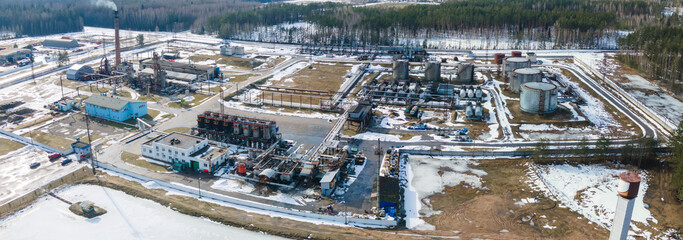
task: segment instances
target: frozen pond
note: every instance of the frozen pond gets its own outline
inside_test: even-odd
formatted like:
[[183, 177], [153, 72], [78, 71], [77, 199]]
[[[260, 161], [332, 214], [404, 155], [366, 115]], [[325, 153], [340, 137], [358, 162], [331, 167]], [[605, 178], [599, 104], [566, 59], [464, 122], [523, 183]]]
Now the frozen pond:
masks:
[[0, 235], [2, 239], [70, 239], [74, 240], [83, 239], [131, 239], [280, 239], [276, 237], [220, 224], [201, 218], [185, 215], [172, 210], [153, 201], [134, 197], [120, 191], [93, 185], [78, 185], [66, 189], [58, 193], [60, 197], [73, 202], [89, 200], [108, 211], [105, 215], [90, 219], [78, 216], [69, 211], [67, 204], [51, 197], [43, 197], [38, 202], [7, 218], [0, 220]]

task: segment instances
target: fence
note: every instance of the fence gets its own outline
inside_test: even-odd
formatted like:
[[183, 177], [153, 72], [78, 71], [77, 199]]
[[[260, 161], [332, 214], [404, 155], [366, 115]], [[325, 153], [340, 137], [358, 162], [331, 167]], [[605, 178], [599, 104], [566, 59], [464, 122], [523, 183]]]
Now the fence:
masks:
[[[299, 218], [303, 218], [311, 220], [330, 221], [339, 224], [347, 223], [351, 225], [370, 227], [377, 227], [384, 228], [396, 225], [396, 220], [390, 220], [366, 219], [361, 218], [338, 216], [317, 214], [307, 211], [300, 211], [293, 209], [287, 209], [265, 204], [222, 195], [208, 191], [202, 191], [202, 198], [225, 203], [236, 205], [241, 209], [251, 209], [259, 211], [264, 211], [277, 213]], [[154, 179], [124, 170], [115, 167], [105, 163], [99, 162], [99, 167], [118, 174], [143, 182], [153, 182], [165, 188], [191, 195], [198, 196], [198, 189], [192, 187], [174, 184], [167, 182]]]
[[26, 145], [34, 145], [48, 152], [55, 152], [59, 153], [63, 155], [67, 155], [73, 153], [73, 149], [63, 150], [59, 150], [53, 147], [37, 142], [25, 137], [15, 134], [11, 132], [0, 129], [0, 134], [4, 135], [10, 138], [11, 139]]
[[8, 201], [4, 204], [0, 206], [0, 219], [15, 212], [20, 209], [24, 208], [51, 190], [61, 186], [65, 184], [71, 183], [89, 176], [93, 176], [91, 168], [84, 166], [74, 171], [65, 174], [46, 184], [37, 187], [25, 194], [17, 197]]

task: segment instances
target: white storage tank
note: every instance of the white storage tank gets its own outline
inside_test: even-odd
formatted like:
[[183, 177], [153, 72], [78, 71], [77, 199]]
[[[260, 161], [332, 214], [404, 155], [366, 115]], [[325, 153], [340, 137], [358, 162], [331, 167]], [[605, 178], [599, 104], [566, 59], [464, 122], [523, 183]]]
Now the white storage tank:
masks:
[[475, 117], [481, 119], [483, 116], [483, 110], [481, 104], [477, 104], [475, 110]]
[[504, 78], [509, 80], [511, 72], [518, 68], [527, 68], [531, 67], [531, 63], [527, 58], [523, 57], [508, 57], [510, 58], [505, 58], [503, 61], [503, 67], [502, 69]]
[[441, 76], [440, 75], [441, 63], [437, 61], [430, 61], [426, 63], [425, 70], [425, 81], [430, 82], [437, 82], [439, 81]]
[[468, 104], [466, 107], [465, 115], [468, 119], [469, 118], [473, 117], [474, 113], [474, 109], [472, 105]]
[[398, 59], [393, 62], [393, 78], [396, 80], [404, 80], [408, 79], [409, 69], [409, 63], [407, 60], [403, 59]]
[[556, 86], [550, 83], [540, 82], [530, 82], [522, 85], [520, 99], [520, 109], [525, 112], [539, 114], [545, 114], [554, 112], [557, 107], [557, 102], [558, 90]]
[[543, 74], [540, 69], [536, 68], [520, 68], [513, 70], [513, 71], [510, 77], [510, 82], [509, 89], [515, 93], [519, 93], [521, 87], [524, 83], [533, 82], [541, 82], [542, 80]]

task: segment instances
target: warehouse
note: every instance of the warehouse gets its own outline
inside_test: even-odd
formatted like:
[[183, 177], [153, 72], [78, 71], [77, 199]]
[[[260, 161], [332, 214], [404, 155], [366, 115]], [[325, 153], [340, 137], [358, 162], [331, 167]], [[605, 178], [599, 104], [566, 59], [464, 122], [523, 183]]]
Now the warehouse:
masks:
[[67, 70], [66, 74], [66, 78], [69, 80], [79, 80], [83, 79], [84, 76], [95, 73], [94, 72], [94, 71], [90, 66], [79, 64], [74, 64]]
[[98, 117], [114, 121], [122, 122], [132, 118], [143, 117], [141, 116], [147, 115], [147, 102], [141, 102], [126, 98], [109, 96], [99, 95], [94, 94], [84, 100], [86, 113], [91, 116]]
[[43, 41], [43, 47], [52, 48], [63, 49], [67, 49], [76, 48], [80, 46], [76, 40], [68, 39], [49, 39]]
[[228, 148], [208, 144], [208, 139], [176, 132], [173, 132], [166, 135], [161, 135], [146, 142], [141, 146], [142, 156], [173, 164], [175, 170], [191, 169], [193, 171], [199, 171], [209, 173], [213, 173], [218, 169], [220, 165], [224, 164], [228, 158]]
[[32, 50], [27, 49], [7, 48], [9, 49], [0, 50], [0, 64], [3, 64], [7, 62], [11, 63], [15, 63], [19, 60], [24, 59], [30, 57], [31, 51]]

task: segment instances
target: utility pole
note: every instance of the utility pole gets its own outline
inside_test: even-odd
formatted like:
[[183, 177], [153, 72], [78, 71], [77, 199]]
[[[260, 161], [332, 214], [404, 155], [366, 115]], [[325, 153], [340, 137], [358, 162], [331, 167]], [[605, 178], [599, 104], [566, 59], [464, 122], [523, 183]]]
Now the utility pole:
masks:
[[199, 195], [199, 199], [201, 199], [201, 178], [198, 178], [198, 185]]
[[95, 153], [92, 148], [92, 144], [89, 126], [89, 116], [86, 112], [86, 124], [88, 140], [88, 145], [91, 156], [90, 158], [91, 160], [91, 167], [94, 175], [96, 174], [95, 167]]

